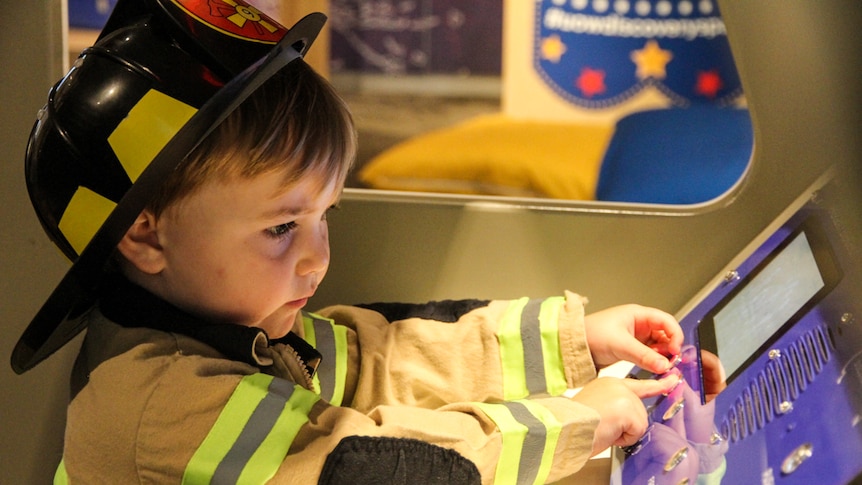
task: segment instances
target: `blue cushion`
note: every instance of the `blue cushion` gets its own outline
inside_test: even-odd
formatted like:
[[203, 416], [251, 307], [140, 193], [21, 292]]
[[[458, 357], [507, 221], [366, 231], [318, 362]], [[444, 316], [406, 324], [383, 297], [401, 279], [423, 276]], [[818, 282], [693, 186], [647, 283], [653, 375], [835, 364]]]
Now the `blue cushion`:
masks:
[[677, 108], [637, 112], [619, 120], [601, 165], [596, 196], [597, 200], [669, 204], [690, 204], [708, 201], [726, 192], [742, 175], [750, 161], [753, 144], [753, 132], [748, 109], [720, 108], [708, 105], [694, 105], [688, 108]]

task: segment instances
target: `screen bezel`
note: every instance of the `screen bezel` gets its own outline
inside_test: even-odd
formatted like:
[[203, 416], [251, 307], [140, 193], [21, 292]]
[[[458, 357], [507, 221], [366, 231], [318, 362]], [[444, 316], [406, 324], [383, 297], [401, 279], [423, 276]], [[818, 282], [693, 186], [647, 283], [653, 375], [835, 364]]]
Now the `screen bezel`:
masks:
[[721, 355], [717, 347], [715, 331], [715, 316], [719, 313], [766, 268], [780, 255], [797, 236], [806, 237], [814, 259], [823, 282], [823, 286], [798, 308], [796, 312], [738, 366], [727, 378], [728, 385], [740, 375], [745, 372], [750, 365], [828, 294], [833, 290], [844, 275], [837, 263], [833, 248], [823, 227], [813, 215], [804, 221], [783, 239], [781, 243], [777, 246], [723, 298], [705, 314], [697, 328], [698, 348], [713, 352], [721, 360]]

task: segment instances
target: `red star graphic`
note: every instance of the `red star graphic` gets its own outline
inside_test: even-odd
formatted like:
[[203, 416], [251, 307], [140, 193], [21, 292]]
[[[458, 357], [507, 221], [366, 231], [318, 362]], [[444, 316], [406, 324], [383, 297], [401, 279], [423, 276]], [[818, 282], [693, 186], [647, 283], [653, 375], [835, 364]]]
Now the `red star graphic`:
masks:
[[575, 86], [582, 92], [585, 97], [590, 98], [598, 94], [605, 92], [606, 88], [604, 81], [605, 79], [605, 74], [604, 70], [597, 69], [593, 69], [589, 67], [584, 67], [581, 71], [580, 75], [575, 82]]
[[696, 93], [709, 98], [715, 98], [719, 90], [724, 86], [717, 70], [714, 69], [709, 71], [699, 71], [695, 88]]

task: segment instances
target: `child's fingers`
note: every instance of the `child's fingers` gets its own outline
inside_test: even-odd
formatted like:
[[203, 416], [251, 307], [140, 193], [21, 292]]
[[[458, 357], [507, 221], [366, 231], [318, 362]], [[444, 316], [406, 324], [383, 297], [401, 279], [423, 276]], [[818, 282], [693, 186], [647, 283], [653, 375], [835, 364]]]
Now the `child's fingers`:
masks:
[[670, 351], [666, 349], [659, 349], [641, 346], [639, 354], [633, 363], [639, 367], [657, 374], [663, 374], [672, 369], [675, 364], [671, 359], [674, 357], [667, 357], [665, 353]]
[[676, 388], [682, 381], [682, 375], [678, 372], [672, 372], [667, 375], [659, 379], [646, 379], [642, 380], [636, 379], [624, 379], [626, 386], [636, 395], [641, 399], [655, 396], [668, 394]]
[[[651, 318], [639, 321], [635, 330], [635, 338], [643, 344], [662, 356], [674, 355], [680, 353], [683, 344], [684, 336], [681, 329], [675, 319], [669, 315], [658, 310], [652, 309], [656, 314], [651, 314]], [[660, 316], [666, 316], [663, 318], [657, 318]]]

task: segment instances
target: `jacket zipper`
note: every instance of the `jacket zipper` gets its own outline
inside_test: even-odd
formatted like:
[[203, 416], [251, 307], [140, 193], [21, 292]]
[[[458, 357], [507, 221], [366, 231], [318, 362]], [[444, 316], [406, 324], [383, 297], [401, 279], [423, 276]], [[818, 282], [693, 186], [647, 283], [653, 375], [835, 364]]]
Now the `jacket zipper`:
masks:
[[285, 348], [288, 349], [290, 354], [299, 365], [299, 369], [304, 383], [298, 383], [307, 389], [317, 393], [314, 385], [313, 378], [308, 366], [305, 361], [295, 349], [290, 345], [285, 344]]

